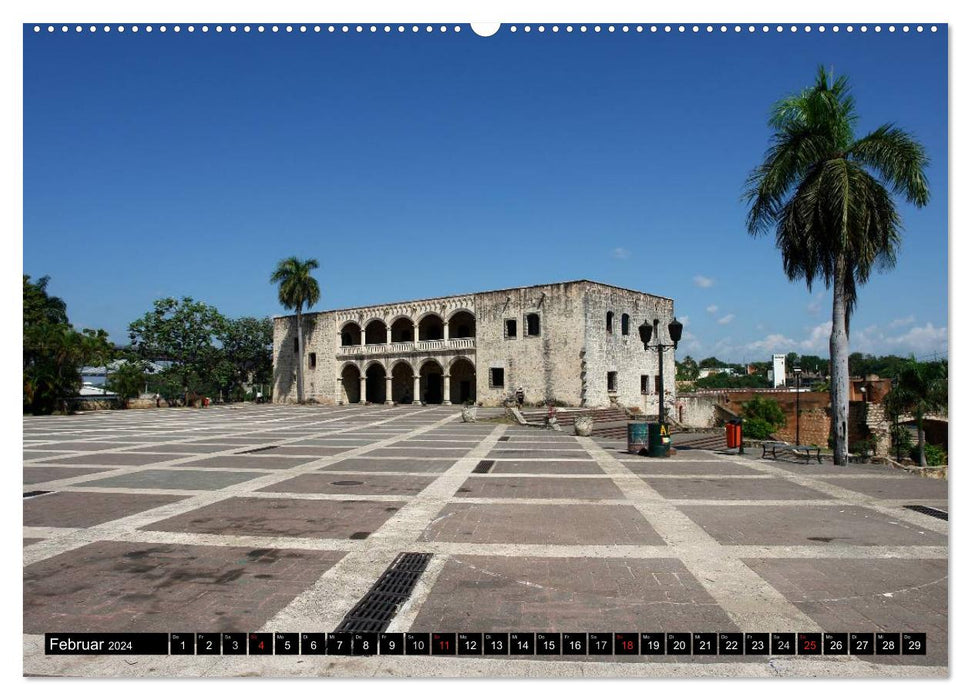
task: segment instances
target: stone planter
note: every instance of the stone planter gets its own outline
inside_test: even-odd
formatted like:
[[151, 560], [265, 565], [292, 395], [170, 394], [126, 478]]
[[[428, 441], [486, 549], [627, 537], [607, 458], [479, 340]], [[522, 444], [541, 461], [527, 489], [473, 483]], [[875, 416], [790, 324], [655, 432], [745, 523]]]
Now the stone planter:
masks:
[[477, 406], [463, 406], [461, 413], [462, 421], [466, 423], [476, 423], [477, 410]]
[[580, 436], [589, 437], [592, 433], [593, 425], [593, 421], [591, 417], [587, 416], [581, 416], [574, 419], [574, 423], [575, 435]]

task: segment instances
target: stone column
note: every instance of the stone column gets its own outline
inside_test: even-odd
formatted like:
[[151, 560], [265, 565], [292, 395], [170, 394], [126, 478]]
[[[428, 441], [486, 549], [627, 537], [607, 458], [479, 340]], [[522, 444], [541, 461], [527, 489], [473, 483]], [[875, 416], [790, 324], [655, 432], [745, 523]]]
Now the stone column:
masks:
[[450, 396], [450, 374], [443, 374], [443, 405], [451, 405]]
[[392, 330], [390, 325], [386, 327], [386, 335], [387, 339], [386, 341], [389, 346], [392, 342]]
[[386, 384], [386, 398], [384, 403], [387, 405], [393, 405], [392, 392], [392, 378], [391, 374], [386, 374], [385, 382]]
[[338, 405], [345, 405], [345, 398], [342, 377], [338, 376], [337, 379], [336, 392], [338, 401]]
[[420, 381], [421, 383], [420, 373], [415, 373], [414, 378], [413, 405], [421, 405], [421, 400]]
[[449, 339], [449, 326], [448, 321], [444, 321], [443, 326], [443, 340], [447, 342]]
[[360, 377], [360, 392], [359, 403], [364, 404], [366, 401], [366, 376], [363, 372]]

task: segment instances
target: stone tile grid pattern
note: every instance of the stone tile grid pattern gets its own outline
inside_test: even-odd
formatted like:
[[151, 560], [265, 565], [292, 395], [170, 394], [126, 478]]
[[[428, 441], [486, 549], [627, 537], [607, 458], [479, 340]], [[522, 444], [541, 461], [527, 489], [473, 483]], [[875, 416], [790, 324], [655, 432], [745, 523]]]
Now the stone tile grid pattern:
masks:
[[[172, 604], [185, 606], [187, 628], [220, 627], [213, 592], [243, 590], [235, 581], [252, 581], [232, 623], [251, 629], [297, 619], [323, 598], [328, 620], [342, 618], [399, 550], [431, 551], [437, 564], [426, 574], [413, 605], [398, 612], [397, 629], [417, 629], [449, 622], [466, 630], [564, 629], [568, 623], [586, 631], [657, 628], [674, 632], [674, 619], [691, 620], [698, 630], [735, 630], [740, 608], [760, 600], [729, 601], [703, 570], [699, 539], [683, 538], [653, 512], [677, 513], [718, 554], [712, 561], [741, 566], [805, 616], [802, 620], [829, 630], [844, 614], [867, 630], [926, 631], [937, 654], [908, 664], [945, 666], [947, 523], [901, 510], [901, 502], [946, 504], [946, 485], [882, 470], [764, 463], [754, 459], [693, 450], [663, 462], [627, 456], [619, 444], [485, 424], [469, 426], [455, 422], [456, 409], [310, 408], [271, 406], [242, 409], [134, 411], [56, 419], [25, 419], [25, 489], [57, 492], [25, 500], [25, 620], [32, 620], [28, 634], [50, 629], [53, 617], [115, 628], [124, 617], [134, 629], [148, 630]], [[250, 551], [305, 567], [282, 588], [254, 582], [277, 581], [283, 570], [264, 572], [245, 555]], [[272, 453], [238, 454], [267, 445], [336, 447], [334, 454], [271, 457]], [[109, 577], [103, 585], [128, 592], [113, 600], [95, 584], [78, 585], [67, 573], [85, 569]], [[922, 591], [895, 608], [884, 593]], [[483, 459], [495, 462], [487, 476], [471, 473]], [[94, 606], [71, 604], [71, 586]], [[125, 461], [131, 455], [153, 457], [154, 461]], [[719, 501], [716, 489], [728, 490], [733, 496]], [[855, 602], [837, 604], [849, 591]], [[194, 561], [207, 562], [199, 575]], [[368, 531], [367, 540], [349, 538]]]

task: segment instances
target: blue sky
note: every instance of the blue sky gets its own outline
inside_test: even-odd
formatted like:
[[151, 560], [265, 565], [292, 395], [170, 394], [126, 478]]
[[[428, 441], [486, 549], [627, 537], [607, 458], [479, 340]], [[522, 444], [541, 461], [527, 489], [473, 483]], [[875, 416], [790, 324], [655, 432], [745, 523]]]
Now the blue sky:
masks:
[[281, 314], [269, 276], [279, 258], [317, 256], [324, 309], [572, 279], [587, 278], [669, 296], [687, 328], [679, 355], [718, 356], [729, 361], [764, 360], [773, 352], [827, 353], [830, 295], [786, 280], [772, 238], [752, 239], [745, 231], [744, 180], [768, 146], [767, 112], [774, 100], [809, 84], [819, 63], [851, 76], [863, 133], [889, 120], [914, 133], [929, 151], [932, 203], [921, 211], [901, 205], [905, 233], [896, 270], [875, 276], [861, 292], [851, 335], [852, 350], [924, 355], [947, 352], [947, 31], [915, 33], [624, 34], [507, 32], [483, 39], [469, 31], [425, 34], [172, 33], [36, 33], [24, 27], [24, 273], [51, 276], [50, 290], [65, 299], [74, 325], [106, 328], [118, 342], [127, 339], [126, 326], [161, 296], [193, 296], [231, 316]]

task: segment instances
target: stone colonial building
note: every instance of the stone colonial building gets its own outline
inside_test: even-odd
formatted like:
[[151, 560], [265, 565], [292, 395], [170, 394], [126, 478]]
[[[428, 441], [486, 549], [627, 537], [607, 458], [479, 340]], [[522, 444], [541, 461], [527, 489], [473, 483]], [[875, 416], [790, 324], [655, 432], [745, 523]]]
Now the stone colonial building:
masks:
[[[614, 403], [656, 414], [660, 382], [658, 369], [657, 332], [667, 344], [667, 326], [675, 313], [671, 299], [585, 280], [566, 282], [304, 314], [304, 398], [324, 404], [371, 403], [423, 403], [500, 405], [522, 386], [528, 405], [552, 400], [570, 406], [604, 406]], [[296, 401], [297, 338], [294, 315], [274, 318], [274, 402], [283, 403]], [[664, 350], [666, 405], [673, 403], [675, 387], [674, 352]], [[653, 340], [646, 352], [640, 340], [638, 326], [645, 322], [656, 325]]]

